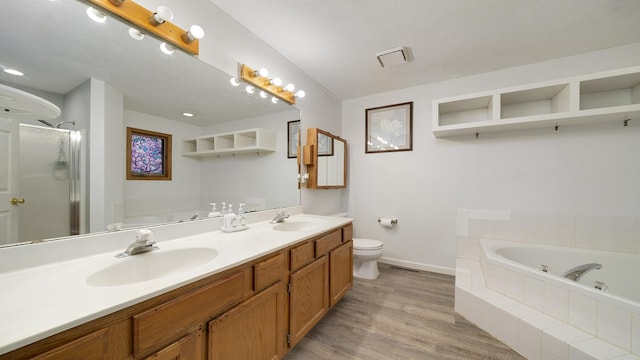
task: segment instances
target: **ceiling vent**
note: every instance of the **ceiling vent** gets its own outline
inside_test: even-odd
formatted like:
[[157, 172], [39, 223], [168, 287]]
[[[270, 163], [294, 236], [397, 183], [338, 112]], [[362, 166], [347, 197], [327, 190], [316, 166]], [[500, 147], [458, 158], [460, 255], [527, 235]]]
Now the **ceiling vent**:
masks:
[[395, 48], [386, 50], [376, 53], [377, 59], [380, 65], [384, 68], [391, 66], [399, 65], [404, 64], [408, 62], [408, 58], [407, 49], [404, 47], [399, 47]]

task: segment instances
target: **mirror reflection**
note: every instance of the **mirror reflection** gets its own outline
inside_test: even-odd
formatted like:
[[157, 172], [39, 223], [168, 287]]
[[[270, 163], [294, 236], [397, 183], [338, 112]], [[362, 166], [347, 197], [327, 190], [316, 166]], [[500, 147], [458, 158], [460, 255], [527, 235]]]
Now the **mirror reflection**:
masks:
[[323, 130], [314, 128], [309, 128], [307, 135], [307, 144], [306, 151], [313, 153], [311, 163], [306, 165], [310, 175], [309, 188], [324, 189], [346, 188], [346, 140]]
[[[167, 56], [160, 51], [160, 41], [148, 35], [138, 42], [129, 36], [129, 26], [110, 16], [104, 24], [93, 23], [86, 15], [87, 2], [73, 0], [50, 2], [11, 2], [3, 6], [3, 20], [0, 24], [0, 69], [17, 69], [25, 75], [19, 77], [0, 70], [0, 84], [28, 92], [54, 103], [62, 110], [60, 117], [44, 119], [12, 116], [11, 122], [18, 122], [19, 158], [1, 157], [0, 191], [25, 200], [24, 204], [0, 208], [0, 218], [13, 219], [0, 226], [0, 245], [122, 228], [206, 218], [212, 203], [237, 205], [244, 202], [247, 211], [253, 211], [299, 205], [296, 160], [287, 157], [287, 122], [300, 119], [299, 110], [284, 103], [273, 104], [247, 95], [228, 83], [231, 76], [179, 51]], [[125, 127], [172, 134], [172, 181], [125, 180]], [[264, 129], [275, 134], [275, 151], [198, 157], [182, 156], [183, 139], [255, 128]], [[15, 219], [20, 226], [9, 226]], [[21, 179], [11, 183], [6, 178]], [[32, 26], [22, 26], [27, 20]]]

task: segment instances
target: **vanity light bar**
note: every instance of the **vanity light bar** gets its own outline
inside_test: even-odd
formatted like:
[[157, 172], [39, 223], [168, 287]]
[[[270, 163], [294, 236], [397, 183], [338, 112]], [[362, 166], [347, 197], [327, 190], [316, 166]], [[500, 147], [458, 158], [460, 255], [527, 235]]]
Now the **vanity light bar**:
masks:
[[262, 76], [249, 66], [242, 64], [240, 71], [240, 79], [258, 89], [262, 90], [287, 103], [294, 105], [296, 101], [296, 97], [293, 92], [286, 90], [283, 86], [274, 84], [272, 80], [266, 76]]
[[102, 9], [116, 15], [126, 21], [132, 24], [138, 28], [155, 35], [161, 39], [193, 55], [198, 55], [199, 51], [199, 45], [198, 38], [192, 34], [187, 35], [188, 31], [184, 30], [172, 23], [166, 20], [159, 24], [153, 24], [148, 20], [153, 17], [155, 12], [147, 9], [131, 0], [86, 0], [89, 2]]

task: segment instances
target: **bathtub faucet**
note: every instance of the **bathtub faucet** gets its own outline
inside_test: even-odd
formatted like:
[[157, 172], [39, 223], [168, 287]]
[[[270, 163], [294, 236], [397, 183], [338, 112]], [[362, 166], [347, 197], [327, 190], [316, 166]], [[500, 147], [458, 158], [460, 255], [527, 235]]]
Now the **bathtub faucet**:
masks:
[[562, 276], [563, 277], [577, 282], [588, 272], [594, 269], [601, 269], [603, 264], [595, 263], [588, 263], [586, 264], [578, 265], [566, 271]]

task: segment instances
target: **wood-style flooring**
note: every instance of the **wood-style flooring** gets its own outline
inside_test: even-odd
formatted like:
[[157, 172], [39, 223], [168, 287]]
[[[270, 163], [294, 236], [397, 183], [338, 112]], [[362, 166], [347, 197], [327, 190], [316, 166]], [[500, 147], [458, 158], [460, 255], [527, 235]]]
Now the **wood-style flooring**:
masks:
[[336, 360], [340, 359], [375, 360], [469, 359], [525, 359], [490, 335], [469, 322], [454, 311], [454, 276], [402, 269], [379, 263], [380, 277], [374, 281], [354, 279], [354, 286], [284, 359], [289, 360]]

